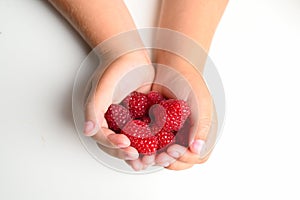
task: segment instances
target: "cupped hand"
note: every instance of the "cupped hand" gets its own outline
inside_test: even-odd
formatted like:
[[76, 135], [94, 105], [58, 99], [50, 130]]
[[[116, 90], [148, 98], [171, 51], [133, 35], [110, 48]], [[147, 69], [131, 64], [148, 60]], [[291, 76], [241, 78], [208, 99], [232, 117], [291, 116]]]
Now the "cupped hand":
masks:
[[[213, 100], [202, 76], [195, 68], [190, 65], [171, 69], [180, 74], [179, 78], [172, 77], [170, 69], [165, 68], [157, 69], [156, 74], [155, 82], [158, 82], [164, 85], [168, 85], [175, 90], [175, 95], [179, 93], [179, 98], [185, 98], [190, 106], [191, 107], [190, 126], [188, 142], [188, 148], [175, 144], [168, 147], [166, 151], [155, 156], [155, 163], [168, 169], [177, 170], [181, 170], [189, 168], [196, 164], [204, 163], [208, 158], [215, 142], [217, 130], [217, 120]], [[155, 84], [152, 89], [160, 91], [165, 96], [173, 97], [169, 89], [158, 84]], [[188, 85], [188, 87], [184, 87], [184, 85]]]
[[[108, 128], [104, 115], [111, 104], [118, 103], [129, 93], [137, 88], [143, 87], [144, 92], [149, 91], [151, 86], [148, 83], [153, 81], [154, 75], [154, 70], [147, 56], [146, 52], [141, 50], [123, 55], [110, 64], [104, 71], [98, 72], [106, 66], [100, 66], [95, 72], [91, 78], [89, 84], [89, 90], [85, 105], [85, 123], [84, 134], [94, 139], [98, 142], [98, 146], [107, 153], [115, 157], [126, 160], [138, 160], [139, 155], [136, 149], [130, 146], [130, 141], [124, 134], [117, 134]], [[143, 73], [140, 72], [142, 69]]]
[[[119, 103], [128, 94], [132, 91], [142, 87], [139, 91], [146, 93], [151, 90], [155, 90], [160, 92], [165, 96], [170, 97], [171, 93], [164, 87], [155, 84], [151, 86], [149, 83], [172, 79], [167, 73], [159, 70], [155, 71], [148, 58], [145, 52], [135, 52], [125, 55], [119, 58], [109, 65], [102, 75], [96, 71], [90, 81], [91, 88], [89, 92], [85, 106], [85, 128], [84, 132], [86, 136], [90, 136], [98, 142], [98, 146], [104, 151], [113, 156], [125, 160], [134, 170], [141, 170], [146, 168], [150, 165], [159, 165], [168, 169], [181, 170], [189, 168], [195, 164], [199, 164], [205, 162], [209, 156], [209, 153], [203, 153], [205, 149], [211, 149], [211, 145], [207, 148], [207, 136], [211, 134], [210, 139], [214, 140], [216, 132], [216, 124], [217, 124], [213, 101], [203, 78], [193, 67], [174, 69], [183, 76], [190, 86], [190, 90], [185, 90], [186, 99], [191, 107], [192, 112], [191, 117], [191, 126], [189, 138], [189, 146], [188, 148], [175, 144], [168, 147], [166, 151], [155, 155], [140, 157], [136, 149], [130, 146], [130, 141], [124, 134], [117, 134], [108, 128], [104, 115], [108, 108], [113, 103]], [[173, 79], [174, 87], [180, 89], [180, 83]], [[143, 65], [143, 71], [135, 70]]]

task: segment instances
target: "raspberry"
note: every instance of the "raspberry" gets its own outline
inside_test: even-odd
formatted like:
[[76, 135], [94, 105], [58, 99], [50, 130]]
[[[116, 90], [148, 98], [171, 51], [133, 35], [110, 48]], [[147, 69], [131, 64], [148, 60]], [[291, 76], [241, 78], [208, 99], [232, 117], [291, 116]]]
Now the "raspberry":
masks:
[[138, 120], [133, 120], [129, 122], [128, 122], [122, 130], [121, 133], [126, 135], [129, 139], [132, 147], [136, 148], [138, 152], [142, 154], [149, 155], [153, 154], [157, 151], [158, 143], [157, 138], [153, 135], [152, 134], [149, 127], [145, 122]]
[[159, 133], [161, 130], [162, 132], [162, 128], [164, 127], [157, 126], [155, 123], [154, 125], [150, 126], [150, 129], [153, 135], [155, 135]]
[[157, 91], [152, 91], [147, 94], [148, 95], [134, 91], [124, 99], [120, 105], [112, 104], [108, 109], [105, 115], [109, 128], [117, 133], [121, 133], [125, 135], [129, 138], [132, 147], [136, 148], [139, 153], [145, 155], [149, 155], [163, 151], [168, 145], [175, 143], [187, 147], [189, 140], [190, 123], [189, 116], [191, 112], [186, 101], [173, 99], [165, 100], [163, 96]]
[[163, 130], [159, 132], [156, 135], [158, 142], [158, 150], [163, 148], [166, 147], [168, 147], [166, 146], [175, 142], [174, 134], [172, 132], [168, 132]]
[[134, 91], [123, 100], [122, 103], [126, 108], [128, 108], [130, 114], [132, 118], [137, 119], [137, 118], [141, 118], [146, 115], [147, 112], [149, 107], [147, 95], [145, 94]]
[[150, 124], [151, 120], [150, 117], [146, 116], [145, 116], [141, 118], [141, 121], [145, 122], [146, 124]]
[[178, 144], [185, 147], [188, 147], [189, 143], [189, 139], [190, 125], [191, 127], [190, 123], [190, 119], [188, 118], [181, 129], [178, 131], [175, 137], [176, 141], [176, 144]]
[[119, 130], [125, 126], [125, 125], [130, 119], [129, 111], [124, 107], [120, 105], [115, 104], [111, 104], [110, 106], [104, 115], [110, 129], [118, 133], [121, 131]]
[[148, 100], [149, 104], [149, 107], [153, 106], [152, 105], [160, 103], [163, 99], [164, 101], [164, 98], [159, 92], [155, 91], [150, 91], [147, 95]]
[[150, 111], [150, 116], [153, 116], [155, 123], [160, 127], [164, 127], [162, 128], [166, 131], [178, 131], [183, 125], [186, 119], [187, 119], [191, 112], [189, 107], [187, 103], [183, 100], [169, 99], [170, 100], [165, 100], [161, 102], [152, 109]]

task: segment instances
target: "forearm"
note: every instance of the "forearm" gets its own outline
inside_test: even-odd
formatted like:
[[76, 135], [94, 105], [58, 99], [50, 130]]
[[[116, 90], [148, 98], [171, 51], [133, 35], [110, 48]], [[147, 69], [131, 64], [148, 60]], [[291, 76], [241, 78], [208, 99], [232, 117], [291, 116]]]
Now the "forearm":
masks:
[[[164, 28], [170, 29], [184, 34], [196, 41], [203, 49], [203, 53], [207, 53], [211, 44], [212, 39], [218, 24], [221, 18], [227, 4], [228, 0], [190, 0], [186, 1], [182, 0], [163, 0], [161, 9], [161, 13], [159, 23], [159, 27]], [[157, 62], [160, 63], [176, 67], [176, 65], [180, 66], [189, 65], [189, 63], [185, 61], [180, 57], [170, 53], [163, 51], [158, 51], [156, 55], [157, 55]], [[202, 71], [203, 66], [198, 66]], [[205, 59], [204, 57], [202, 65], [204, 64]], [[181, 49], [181, 46], [177, 47]]]
[[50, 3], [65, 17], [80, 34], [87, 42], [91, 47], [94, 47], [105, 40], [119, 33], [135, 29], [135, 25], [131, 16], [126, 6], [122, 0], [88, 0], [90, 1], [82, 0], [49, 0]]
[[180, 0], [163, 0], [162, 4], [161, 13], [159, 24], [159, 27], [166, 28], [177, 31], [183, 33], [197, 41], [204, 49], [204, 50], [208, 51], [215, 31], [224, 11], [227, 4], [228, 0], [186, 0], [188, 1]]

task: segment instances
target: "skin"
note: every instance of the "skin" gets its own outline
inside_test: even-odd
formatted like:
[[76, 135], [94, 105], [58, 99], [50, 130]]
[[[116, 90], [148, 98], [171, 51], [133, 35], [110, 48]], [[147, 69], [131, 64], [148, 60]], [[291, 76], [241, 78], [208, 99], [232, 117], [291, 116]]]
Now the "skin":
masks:
[[[200, 164], [204, 162], [208, 159], [209, 155], [201, 159], [197, 153], [198, 151], [192, 143], [196, 140], [206, 140], [213, 117], [213, 113], [215, 112], [213, 102], [203, 79], [195, 70], [193, 66], [182, 58], [174, 54], [164, 51], [156, 51], [156, 62], [162, 64], [172, 67], [178, 71], [189, 81], [198, 101], [199, 118], [194, 124], [196, 129], [196, 134], [194, 138], [190, 138], [190, 146], [187, 150], [177, 145], [170, 146], [167, 151], [167, 155], [163, 158], [165, 163], [172, 163], [167, 167], [168, 169], [179, 170], [186, 169], [191, 167], [195, 164]], [[158, 26], [162, 28], [166, 28], [183, 33], [197, 42], [203, 48], [205, 52], [208, 52], [214, 34], [218, 24], [229, 0], [220, 0], [216, 1], [208, 0], [191, 0], [187, 1], [179, 0], [163, 0], [162, 3], [160, 19]], [[160, 90], [164, 93], [166, 93], [163, 88], [157, 87], [153, 87], [157, 90]], [[179, 153], [178, 157], [171, 156], [174, 151]], [[198, 66], [203, 72], [204, 62]], [[162, 157], [157, 157], [156, 162], [161, 163]], [[178, 159], [174, 162], [171, 162], [173, 158]]]
[[[149, 65], [149, 75], [154, 79], [155, 75], [149, 58], [145, 50], [140, 50], [122, 56], [112, 63], [104, 73], [99, 82], [92, 82], [92, 88], [87, 99], [85, 111], [86, 125], [85, 134], [92, 137], [97, 140], [101, 148], [113, 156], [123, 159], [136, 170], [144, 169], [153, 164], [160, 165], [173, 170], [181, 170], [189, 168], [196, 164], [204, 163], [210, 155], [200, 158], [198, 151], [200, 147], [195, 141], [201, 140], [205, 142], [208, 133], [213, 119], [214, 105], [208, 90], [202, 77], [191, 64], [180, 57], [171, 53], [163, 51], [155, 51], [156, 58], [156, 62], [172, 67], [183, 75], [188, 81], [196, 94], [202, 94], [196, 97], [199, 102], [200, 117], [194, 120], [192, 128], [196, 134], [190, 137], [190, 145], [188, 149], [184, 149], [178, 145], [173, 145], [168, 148], [166, 152], [156, 155], [139, 158], [136, 150], [129, 146], [130, 142], [127, 137], [121, 134], [116, 134], [108, 129], [104, 117], [104, 113], [112, 102], [115, 84], [129, 71], [140, 65]], [[136, 29], [134, 22], [127, 8], [122, 0], [106, 1], [108, 0], [89, 0], [88, 4], [85, 0], [50, 0], [49, 2], [67, 19], [92, 48], [109, 38], [120, 33]], [[214, 33], [225, 9], [228, 0], [191, 0], [187, 1], [181, 0], [162, 0], [161, 12], [158, 27], [166, 28], [180, 32], [190, 37], [203, 47], [204, 51], [208, 52]], [[161, 91], [163, 94], [168, 95], [168, 90], [152, 84], [152, 89]], [[143, 92], [151, 90], [151, 86], [147, 86], [141, 89]], [[133, 40], [140, 42], [140, 38], [137, 35]], [[97, 73], [93, 79], [98, 80]], [[200, 64], [200, 70], [204, 65]], [[174, 157], [174, 152], [178, 153]], [[112, 18], [114, 23], [111, 23]]]

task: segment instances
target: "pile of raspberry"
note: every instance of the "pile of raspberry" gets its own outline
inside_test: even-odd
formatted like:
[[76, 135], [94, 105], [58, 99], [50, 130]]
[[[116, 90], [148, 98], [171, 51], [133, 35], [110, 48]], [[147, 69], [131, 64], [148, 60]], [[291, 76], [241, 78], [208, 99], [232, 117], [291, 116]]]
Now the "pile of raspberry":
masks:
[[163, 96], [157, 91], [152, 91], [147, 94], [134, 91], [127, 96], [120, 104], [111, 104], [105, 114], [105, 118], [110, 129], [116, 133], [123, 134], [127, 136], [131, 142], [130, 146], [136, 148], [139, 153], [143, 155], [149, 155], [154, 154], [159, 151], [162, 151], [171, 144], [177, 143], [183, 146], [188, 146], [188, 136], [190, 124], [189, 123], [189, 118], [191, 111], [189, 106], [186, 101], [175, 99], [168, 99]]

